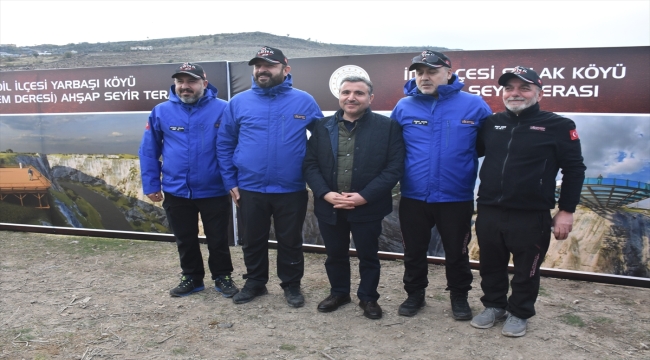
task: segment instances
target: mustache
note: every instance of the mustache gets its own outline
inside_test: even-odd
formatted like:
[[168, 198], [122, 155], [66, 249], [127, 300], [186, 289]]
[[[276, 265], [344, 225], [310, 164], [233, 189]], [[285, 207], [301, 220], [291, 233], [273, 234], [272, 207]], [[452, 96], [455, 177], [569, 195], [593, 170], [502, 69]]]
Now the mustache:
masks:
[[261, 72], [256, 74], [256, 78], [259, 78], [261, 76], [266, 76], [270, 78], [272, 77], [272, 74], [269, 72]]

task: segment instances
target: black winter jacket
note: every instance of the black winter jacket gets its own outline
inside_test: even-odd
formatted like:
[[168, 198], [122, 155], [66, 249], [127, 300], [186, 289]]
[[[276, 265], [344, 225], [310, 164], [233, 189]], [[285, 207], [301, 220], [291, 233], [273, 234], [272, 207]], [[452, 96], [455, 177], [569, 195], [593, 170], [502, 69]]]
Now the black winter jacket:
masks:
[[477, 203], [515, 209], [534, 210], [551, 209], [555, 207], [555, 199], [556, 177], [561, 167], [563, 176], [559, 204], [560, 209], [573, 213], [579, 201], [586, 169], [581, 152], [580, 141], [573, 121], [551, 112], [541, 111], [538, 103], [517, 115], [509, 110], [495, 114], [487, 118], [477, 140], [478, 153], [485, 156], [479, 175], [481, 183], [479, 187]]
[[[403, 175], [405, 153], [401, 127], [397, 122], [389, 118], [372, 112], [368, 109], [362, 118], [357, 120], [356, 129], [351, 192], [358, 192], [368, 203], [350, 210], [348, 220], [352, 222], [362, 222], [380, 219], [392, 212], [392, 190]], [[307, 145], [307, 150], [303, 165], [303, 174], [314, 196], [314, 213], [320, 221], [335, 225], [337, 214], [332, 204], [323, 199], [324, 195], [331, 191], [337, 191], [337, 178], [338, 122], [343, 112], [340, 110], [335, 114], [317, 121]]]

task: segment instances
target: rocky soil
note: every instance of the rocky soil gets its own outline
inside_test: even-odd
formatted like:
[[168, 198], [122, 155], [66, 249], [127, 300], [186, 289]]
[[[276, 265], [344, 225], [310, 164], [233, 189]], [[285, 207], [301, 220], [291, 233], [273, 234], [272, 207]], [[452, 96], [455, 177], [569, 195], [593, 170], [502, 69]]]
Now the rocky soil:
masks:
[[[397, 308], [405, 296], [402, 286], [402, 262], [383, 260], [380, 289], [384, 318], [375, 321], [364, 318], [361, 311], [353, 302], [330, 314], [317, 313], [316, 306], [328, 293], [329, 287], [323, 264], [326, 256], [319, 254], [306, 254], [306, 271], [302, 284], [307, 306], [297, 309], [287, 306], [272, 267], [269, 294], [247, 304], [237, 305], [222, 297], [209, 286], [205, 291], [183, 298], [170, 298], [167, 291], [178, 283], [179, 265], [175, 244], [167, 243], [12, 232], [0, 232], [0, 325], [0, 359], [369, 359], [593, 359], [650, 359], [650, 289], [618, 286], [544, 278], [536, 307], [538, 314], [530, 320], [527, 335], [522, 338], [506, 338], [500, 334], [501, 325], [485, 330], [474, 329], [467, 323], [451, 319], [443, 267], [431, 265], [426, 307], [413, 318], [397, 316]], [[241, 287], [244, 270], [241, 248], [232, 246], [234, 277]], [[479, 277], [475, 272], [474, 290], [470, 292], [470, 303], [475, 313], [481, 311]], [[275, 250], [270, 250], [271, 264], [275, 264]], [[359, 281], [353, 270], [353, 285]], [[353, 268], [359, 264], [352, 258]]]

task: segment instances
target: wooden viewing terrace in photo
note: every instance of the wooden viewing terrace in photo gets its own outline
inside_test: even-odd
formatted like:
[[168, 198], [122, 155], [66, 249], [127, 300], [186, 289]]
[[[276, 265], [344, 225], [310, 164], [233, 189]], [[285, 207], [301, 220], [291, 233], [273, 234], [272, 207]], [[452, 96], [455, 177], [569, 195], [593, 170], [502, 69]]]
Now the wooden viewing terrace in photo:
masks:
[[[0, 201], [4, 201], [8, 196], [13, 196], [19, 199], [21, 205], [25, 206], [23, 199], [29, 196], [33, 196], [38, 200], [38, 204], [37, 208], [42, 209], [49, 209], [50, 206], [47, 200], [47, 196], [48, 190], [51, 186], [51, 182], [36, 169], [32, 166], [28, 166], [21, 168], [0, 168]], [[30, 180], [29, 169], [32, 173]]]

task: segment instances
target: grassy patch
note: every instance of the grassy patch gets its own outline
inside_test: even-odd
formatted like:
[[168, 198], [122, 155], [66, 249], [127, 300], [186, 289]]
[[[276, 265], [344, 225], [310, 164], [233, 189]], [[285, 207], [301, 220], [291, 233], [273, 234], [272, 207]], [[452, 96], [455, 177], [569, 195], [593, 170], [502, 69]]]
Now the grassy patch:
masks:
[[[93, 208], [87, 202], [70, 190], [66, 190], [66, 192], [59, 192], [50, 188], [50, 194], [56, 199], [60, 201], [65, 204], [68, 209], [74, 214], [74, 218], [80, 222], [84, 228], [92, 228], [93, 226], [84, 215], [89, 212], [88, 208]], [[83, 204], [81, 203], [85, 204], [85, 210], [81, 210], [79, 204]], [[77, 201], [75, 202], [70, 196], [76, 197]], [[79, 213], [80, 210], [83, 213]], [[101, 221], [100, 224], [101, 227]]]
[[543, 287], [540, 286], [538, 293], [539, 297], [540, 296], [548, 297], [549, 295], [548, 290]]
[[439, 301], [446, 301], [447, 299], [447, 297], [445, 295], [441, 294], [437, 294], [433, 296], [434, 300]]
[[22, 341], [28, 341], [32, 340], [36, 337], [35, 336], [31, 334], [32, 330], [31, 328], [24, 328], [14, 332], [14, 336], [17, 340]]
[[292, 351], [296, 349], [296, 347], [295, 345], [287, 344], [283, 344], [279, 346], [280, 350], [283, 350]]
[[585, 324], [581, 317], [577, 315], [573, 314], [565, 314], [560, 317], [563, 322], [569, 325], [579, 327], [583, 327], [586, 325]]
[[611, 324], [613, 321], [612, 319], [605, 317], [597, 317], [593, 319], [593, 322], [599, 324], [603, 325], [607, 324]]
[[[132, 240], [91, 237], [78, 237], [58, 237], [54, 238], [50, 241], [43, 242], [41, 245], [43, 251], [61, 251], [67, 254], [85, 257], [97, 255], [101, 253], [112, 252], [121, 252], [136, 255], [140, 253], [139, 249], [146, 249], [151, 246], [156, 246], [155, 242]], [[112, 264], [106, 264], [107, 267]]]
[[239, 359], [244, 359], [248, 357], [248, 355], [247, 354], [243, 352], [240, 352], [236, 354], [236, 357]]
[[139, 157], [137, 155], [127, 154], [118, 154], [119, 158], [122, 159], [138, 159]]
[[[10, 153], [0, 152], [0, 165], [14, 165], [18, 163], [15, 159], [18, 154], [16, 153]], [[1, 150], [4, 151], [4, 150], [5, 149]]]
[[51, 222], [48, 211], [43, 209], [38, 209], [27, 206], [21, 206], [16, 204], [12, 204], [6, 201], [0, 201], [0, 218], [3, 222], [21, 224], [42, 225], [41, 221], [47, 222]]
[[[84, 216], [86, 220], [88, 225], [86, 227], [98, 229], [105, 229], [101, 221], [101, 216], [94, 207], [81, 197], [77, 196], [75, 202], [82, 216]], [[70, 189], [65, 192], [71, 191]]]
[[180, 348], [176, 348], [172, 349], [172, 353], [175, 355], [183, 355], [187, 353], [187, 348], [182, 347]]
[[635, 305], [635, 302], [632, 300], [625, 298], [620, 300], [621, 304], [629, 306], [631, 306]]
[[622, 207], [618, 209], [621, 211], [624, 211], [634, 213], [639, 213], [645, 215], [650, 215], [650, 211], [648, 209], [636, 208], [626, 207]]
[[137, 199], [129, 197], [117, 191], [113, 191], [106, 187], [101, 185], [91, 185], [83, 183], [78, 183], [78, 185], [83, 186], [103, 196], [112, 202], [123, 211], [128, 211], [134, 209], [138, 210], [140, 213], [146, 220], [129, 221], [135, 231], [150, 232], [167, 233], [169, 232], [168, 228], [160, 224], [156, 212], [145, 212], [139, 207]]

